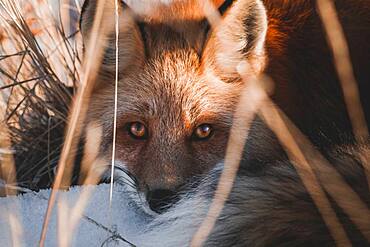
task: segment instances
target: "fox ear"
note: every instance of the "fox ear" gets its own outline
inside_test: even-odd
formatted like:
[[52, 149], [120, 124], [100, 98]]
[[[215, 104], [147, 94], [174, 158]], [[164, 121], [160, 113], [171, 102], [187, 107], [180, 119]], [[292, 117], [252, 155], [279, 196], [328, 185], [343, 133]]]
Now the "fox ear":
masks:
[[225, 81], [233, 81], [238, 78], [237, 67], [241, 61], [248, 61], [252, 73], [258, 73], [263, 69], [265, 62], [264, 47], [267, 30], [267, 17], [265, 8], [261, 0], [226, 0], [219, 9], [221, 15], [221, 21], [213, 28], [203, 51], [203, 64], [204, 68], [211, 69]]
[[[80, 22], [80, 30], [82, 34], [83, 42], [83, 46], [87, 47], [92, 36], [93, 24], [98, 12], [102, 10], [102, 16], [100, 28], [98, 32], [100, 38], [99, 42], [103, 41], [104, 53], [101, 68], [103, 74], [107, 76], [114, 74], [116, 57], [115, 53], [116, 49], [115, 18], [115, 0], [85, 0], [81, 13]], [[140, 30], [135, 20], [135, 16], [133, 12], [123, 1], [119, 1], [119, 38], [118, 42], [119, 58], [119, 69], [121, 74], [130, 67], [139, 65], [144, 59], [144, 46]]]

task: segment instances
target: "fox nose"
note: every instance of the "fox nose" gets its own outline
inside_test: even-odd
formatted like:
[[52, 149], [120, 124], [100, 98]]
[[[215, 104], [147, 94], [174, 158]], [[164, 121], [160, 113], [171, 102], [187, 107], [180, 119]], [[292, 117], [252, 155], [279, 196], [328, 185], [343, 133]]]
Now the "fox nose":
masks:
[[164, 162], [159, 165], [153, 166], [156, 169], [147, 170], [139, 179], [141, 182], [141, 187], [145, 192], [147, 201], [151, 209], [157, 213], [161, 213], [165, 211], [175, 203], [178, 201], [178, 193], [185, 183], [185, 176], [181, 172], [176, 169], [176, 166], [168, 162]]
[[146, 198], [151, 209], [156, 212], [158, 213], [162, 213], [166, 211], [167, 210], [179, 200], [179, 196], [178, 191], [174, 190], [162, 189], [156, 189], [154, 190], [149, 190], [147, 193]]
[[146, 181], [146, 198], [148, 202], [151, 209], [157, 213], [161, 213], [165, 211], [178, 201], [178, 193], [183, 183], [181, 179], [174, 176], [170, 176], [162, 173], [162, 176], [155, 179], [149, 180]]
[[183, 178], [175, 174], [163, 171], [161, 172], [152, 173], [148, 173], [143, 177], [142, 181], [144, 185], [145, 185], [147, 190], [151, 191], [160, 190], [175, 190], [183, 184]]

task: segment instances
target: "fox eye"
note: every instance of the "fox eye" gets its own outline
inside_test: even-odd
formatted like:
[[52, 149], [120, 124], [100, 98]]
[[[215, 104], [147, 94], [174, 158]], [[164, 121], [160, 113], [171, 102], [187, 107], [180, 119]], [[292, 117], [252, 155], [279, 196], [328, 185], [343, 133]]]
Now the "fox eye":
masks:
[[196, 140], [206, 140], [210, 138], [212, 134], [212, 126], [208, 124], [201, 124], [203, 125], [199, 125], [195, 130], [193, 134], [193, 136], [195, 139]]
[[147, 138], [148, 134], [147, 128], [143, 123], [139, 122], [133, 122], [128, 124], [128, 131], [131, 137], [132, 137], [135, 139], [140, 139], [142, 140]]

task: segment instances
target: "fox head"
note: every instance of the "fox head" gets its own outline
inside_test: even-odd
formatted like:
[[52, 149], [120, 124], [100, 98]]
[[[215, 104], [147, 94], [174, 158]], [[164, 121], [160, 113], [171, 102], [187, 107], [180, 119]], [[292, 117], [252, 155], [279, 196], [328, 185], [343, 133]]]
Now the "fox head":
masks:
[[[223, 160], [235, 109], [240, 92], [244, 85], [236, 68], [241, 61], [247, 61], [251, 66], [250, 73], [259, 74], [265, 62], [264, 51], [264, 43], [267, 26], [267, 18], [263, 5], [260, 0], [212, 1], [195, 0], [181, 1], [153, 1], [143, 4], [136, 0], [119, 2], [118, 79], [118, 95], [116, 157], [116, 163], [121, 164], [137, 178], [143, 191], [164, 190], [174, 190], [193, 176], [204, 173]], [[116, 44], [114, 29], [114, 0], [105, 0], [102, 22], [106, 28], [111, 28], [112, 33], [108, 33], [105, 39], [103, 57], [92, 96], [87, 121], [95, 121], [103, 127], [103, 138], [101, 152], [109, 161], [112, 150], [115, 80], [115, 60]], [[100, 0], [85, 0], [81, 18], [81, 29], [85, 48], [90, 41], [93, 23]], [[219, 17], [211, 26], [208, 16]], [[84, 59], [95, 59], [89, 56]], [[214, 13], [210, 7], [214, 6]]]

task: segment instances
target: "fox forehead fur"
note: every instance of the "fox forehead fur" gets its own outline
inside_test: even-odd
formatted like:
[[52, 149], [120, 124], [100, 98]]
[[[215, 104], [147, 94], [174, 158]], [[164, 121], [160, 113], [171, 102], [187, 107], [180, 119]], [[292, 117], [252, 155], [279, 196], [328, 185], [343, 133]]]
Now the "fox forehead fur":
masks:
[[[264, 63], [264, 57], [259, 44], [263, 41], [265, 29], [267, 28], [264, 10], [259, 1], [240, 1], [225, 14], [220, 25], [213, 29], [209, 25], [198, 1], [176, 1], [169, 5], [153, 1], [151, 11], [142, 13], [132, 1], [131, 6], [121, 3], [120, 10], [119, 68], [118, 97], [118, 123], [116, 159], [125, 164], [131, 173], [136, 176], [142, 185], [154, 189], [173, 189], [182, 184], [190, 177], [204, 173], [223, 160], [234, 110], [243, 86], [236, 72], [237, 63], [245, 56], [257, 67]], [[105, 52], [89, 112], [88, 121], [96, 121], [104, 127], [104, 135], [102, 154], [109, 156], [111, 151], [114, 107], [115, 42], [114, 33], [108, 36]], [[94, 15], [98, 1], [86, 1], [81, 21], [81, 28], [85, 44], [88, 42]], [[138, 121], [146, 125], [149, 133], [148, 140], [135, 140], [128, 135], [125, 126], [129, 123]], [[196, 127], [203, 124], [210, 124], [213, 129], [212, 137], [205, 141], [193, 141], [192, 135]], [[108, 0], [105, 5], [104, 23], [112, 20], [114, 5], [114, 1]], [[229, 43], [226, 50], [220, 42], [224, 35]], [[251, 26], [250, 35], [241, 30], [248, 29], [247, 24]], [[246, 24], [245, 20], [248, 16], [251, 11], [251, 21]], [[220, 6], [220, 1], [215, 1], [215, 7]], [[230, 28], [236, 30], [234, 34], [230, 32]]]

